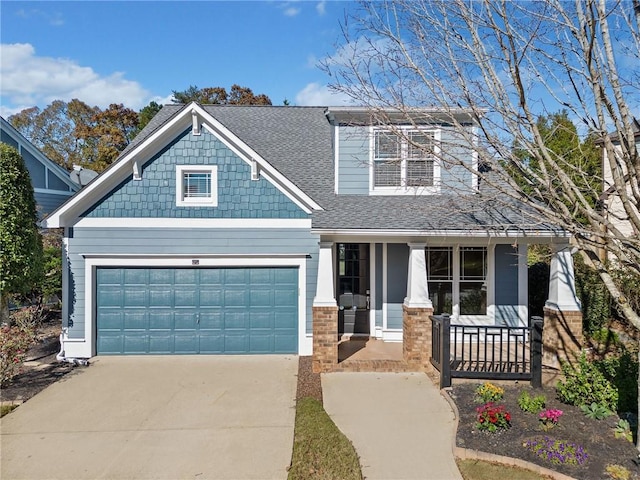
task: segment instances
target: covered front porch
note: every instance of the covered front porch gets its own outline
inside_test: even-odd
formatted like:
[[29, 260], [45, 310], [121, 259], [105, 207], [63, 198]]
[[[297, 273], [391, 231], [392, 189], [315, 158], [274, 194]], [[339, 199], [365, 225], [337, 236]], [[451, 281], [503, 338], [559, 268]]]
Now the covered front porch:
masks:
[[[380, 238], [367, 242], [355, 238], [335, 236], [321, 239], [316, 294], [313, 304], [313, 363], [315, 372], [348, 371], [432, 371], [432, 314], [450, 314], [452, 323], [466, 325], [527, 327], [530, 323], [528, 308], [527, 243], [501, 238], [432, 238], [427, 241], [414, 239]], [[545, 363], [558, 368], [559, 361], [580, 348], [582, 342], [580, 305], [576, 297], [571, 252], [567, 241], [555, 243], [550, 279], [549, 297], [545, 310]]]

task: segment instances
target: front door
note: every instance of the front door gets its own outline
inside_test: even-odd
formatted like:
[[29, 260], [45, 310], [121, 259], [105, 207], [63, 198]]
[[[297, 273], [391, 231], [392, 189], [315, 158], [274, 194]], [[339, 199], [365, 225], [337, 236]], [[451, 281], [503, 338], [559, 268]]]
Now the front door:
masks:
[[338, 292], [339, 318], [339, 334], [349, 334], [370, 335], [369, 318], [370, 294], [370, 266], [369, 262], [370, 252], [370, 244], [344, 243], [337, 244], [338, 258], [337, 278]]

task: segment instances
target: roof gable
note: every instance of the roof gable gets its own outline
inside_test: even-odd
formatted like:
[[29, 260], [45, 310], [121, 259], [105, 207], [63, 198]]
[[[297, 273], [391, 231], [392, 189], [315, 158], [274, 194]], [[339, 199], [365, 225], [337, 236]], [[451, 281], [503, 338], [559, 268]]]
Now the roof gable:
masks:
[[165, 106], [143, 131], [123, 152], [116, 162], [82, 190], [43, 221], [44, 226], [52, 228], [72, 225], [83, 213], [89, 210], [117, 187], [130, 175], [137, 176], [141, 171], [142, 166], [164, 149], [188, 128], [198, 130], [203, 127], [213, 134], [228, 148], [247, 164], [253, 165], [259, 175], [266, 179], [307, 213], [321, 208], [315, 201], [230, 129], [196, 102], [185, 106]]

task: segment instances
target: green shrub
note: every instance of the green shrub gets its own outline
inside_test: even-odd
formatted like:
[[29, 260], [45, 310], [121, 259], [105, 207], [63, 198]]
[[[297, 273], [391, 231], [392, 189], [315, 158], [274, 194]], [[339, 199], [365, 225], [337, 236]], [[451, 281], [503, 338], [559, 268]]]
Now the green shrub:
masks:
[[579, 406], [595, 403], [604, 407], [610, 410], [616, 410], [618, 402], [618, 390], [605, 376], [599, 367], [587, 360], [583, 353], [579, 358], [576, 367], [567, 362], [562, 362], [562, 371], [567, 381], [559, 381], [556, 387], [556, 392], [560, 401], [567, 404]]
[[518, 399], [518, 404], [521, 410], [525, 412], [532, 413], [537, 413], [541, 412], [544, 408], [546, 403], [546, 397], [543, 395], [538, 395], [534, 397], [530, 396], [529, 391], [523, 390]]
[[589, 405], [583, 405], [580, 407], [585, 416], [593, 420], [601, 420], [611, 415], [613, 413], [609, 409], [597, 403], [593, 403]]
[[621, 419], [616, 425], [614, 431], [614, 437], [616, 438], [625, 439], [632, 444], [633, 440], [633, 436], [630, 424], [627, 420]]
[[615, 387], [618, 393], [618, 398], [617, 405], [613, 408], [619, 412], [628, 412], [637, 413], [638, 377], [638, 359], [628, 351], [624, 350], [619, 356], [611, 357], [595, 362], [596, 366]]
[[611, 298], [607, 288], [602, 281], [597, 272], [585, 265], [583, 260], [579, 255], [575, 255], [574, 260], [576, 284], [576, 290], [581, 302], [583, 315], [583, 327], [585, 332], [590, 333], [598, 331], [605, 326], [611, 315]]
[[32, 329], [6, 325], [0, 328], [0, 386], [5, 384], [21, 372], [28, 348], [33, 342], [35, 331]]

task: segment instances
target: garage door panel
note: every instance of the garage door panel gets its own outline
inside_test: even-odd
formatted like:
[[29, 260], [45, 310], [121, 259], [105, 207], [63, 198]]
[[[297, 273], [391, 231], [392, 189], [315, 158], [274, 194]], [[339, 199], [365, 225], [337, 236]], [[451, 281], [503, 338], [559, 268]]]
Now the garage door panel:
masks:
[[223, 269], [203, 269], [200, 273], [200, 285], [221, 285], [223, 282]]
[[141, 285], [146, 286], [148, 283], [148, 277], [149, 271], [146, 269], [136, 269], [133, 268], [129, 269], [124, 269], [124, 283], [127, 285]]
[[186, 306], [191, 307], [197, 307], [197, 292], [196, 287], [186, 289], [182, 287], [176, 287], [174, 295], [174, 303], [175, 307], [182, 307]]
[[143, 307], [147, 306], [147, 294], [148, 292], [146, 288], [141, 288], [138, 287], [134, 288], [129, 288], [125, 289], [124, 294], [124, 301], [123, 306], [124, 308], [135, 307]]
[[127, 330], [131, 329], [144, 330], [148, 329], [147, 316], [146, 310], [135, 310], [131, 309], [129, 310], [125, 310], [123, 316], [123, 328]]
[[122, 335], [120, 330], [112, 332], [108, 331], [101, 332], [97, 342], [97, 351], [105, 353], [119, 353], [124, 351], [124, 338]]
[[272, 330], [274, 323], [274, 316], [273, 312], [258, 311], [254, 311], [249, 314], [250, 319], [250, 323], [249, 327], [251, 330], [258, 329], [267, 329]]
[[214, 311], [200, 310], [200, 319], [199, 328], [201, 332], [204, 330], [214, 330], [219, 331], [223, 329], [224, 325], [222, 312], [219, 310]]
[[297, 302], [298, 300], [297, 295], [297, 291], [285, 290], [280, 288], [274, 291], [274, 306], [289, 306], [293, 307], [297, 306]]
[[127, 353], [135, 354], [139, 354], [148, 353], [149, 347], [149, 335], [144, 331], [136, 332], [138, 331], [127, 331], [127, 332], [124, 338], [124, 348]]
[[195, 333], [185, 332], [175, 332], [174, 341], [175, 348], [174, 349], [174, 353], [189, 353], [193, 354], [198, 353], [198, 338]]
[[173, 353], [173, 332], [164, 334], [156, 333], [151, 333], [149, 336], [149, 354], [168, 354]]
[[175, 285], [197, 285], [197, 280], [198, 270], [194, 269], [175, 269]]
[[173, 328], [173, 313], [170, 311], [161, 310], [155, 311], [151, 309], [149, 312], [149, 330], [169, 330]]
[[123, 302], [124, 294], [123, 289], [119, 286], [102, 286], [97, 289], [97, 298], [98, 304], [102, 307], [123, 307]]
[[102, 309], [100, 317], [101, 319], [101, 327], [105, 330], [116, 330], [119, 332], [123, 327], [123, 312], [120, 310], [110, 310], [106, 309]]
[[165, 287], [160, 288], [154, 287], [149, 287], [149, 307], [158, 308], [170, 308], [172, 305], [172, 289]]
[[249, 293], [249, 305], [252, 307], [269, 307], [273, 306], [274, 302], [273, 292], [272, 289], [265, 288], [259, 289], [254, 289], [252, 288]]
[[247, 292], [245, 287], [232, 287], [225, 290], [224, 295], [224, 307], [245, 307], [247, 304]]
[[175, 269], [149, 269], [149, 285], [172, 285], [174, 281], [174, 273]]
[[249, 338], [245, 331], [240, 332], [226, 331], [224, 335], [224, 349], [225, 353], [246, 353], [250, 351]]
[[181, 330], [187, 330], [191, 331], [196, 329], [197, 325], [197, 311], [189, 309], [188, 311], [176, 311], [174, 314], [174, 328], [176, 331]]
[[291, 344], [297, 344], [297, 335], [294, 333], [288, 334], [284, 334], [276, 333], [274, 336], [274, 348], [273, 353], [289, 353]]
[[294, 267], [200, 268], [130, 268], [98, 267], [96, 274], [97, 348], [99, 354], [120, 353], [151, 354], [230, 353], [295, 353], [297, 349], [298, 323], [298, 269]]
[[218, 286], [216, 287], [208, 286], [200, 287], [200, 307], [218, 307], [223, 305], [223, 289]]
[[252, 352], [257, 353], [269, 353], [273, 352], [273, 337], [274, 337], [272, 333], [265, 333], [261, 334], [256, 332], [252, 332], [250, 336], [250, 348]]
[[200, 353], [211, 354], [215, 354], [224, 353], [224, 336], [217, 332], [213, 333], [201, 332], [199, 340], [200, 342]]

